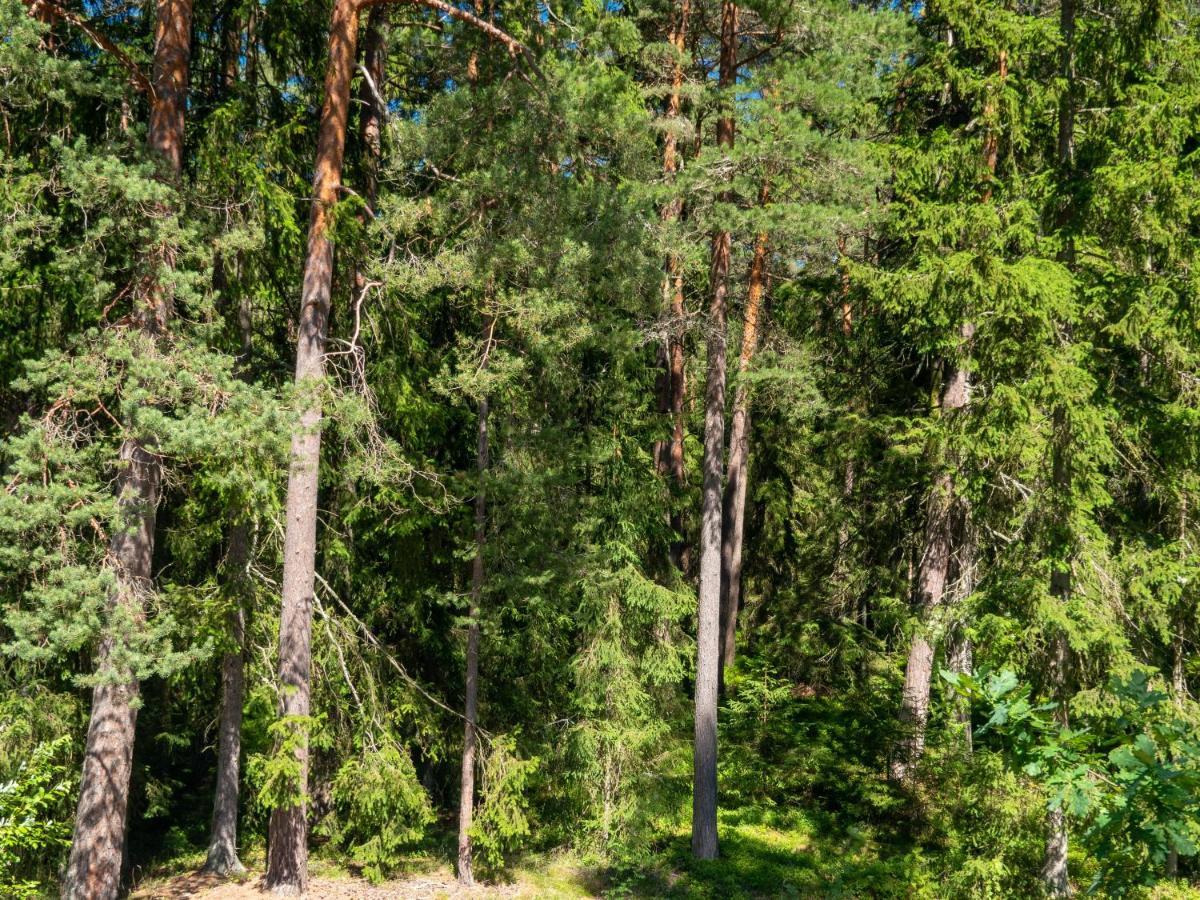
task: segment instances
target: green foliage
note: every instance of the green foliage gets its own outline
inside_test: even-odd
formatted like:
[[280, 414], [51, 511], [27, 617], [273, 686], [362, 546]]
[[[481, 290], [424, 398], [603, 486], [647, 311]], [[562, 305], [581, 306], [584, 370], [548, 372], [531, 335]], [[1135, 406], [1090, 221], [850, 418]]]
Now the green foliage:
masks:
[[521, 848], [532, 833], [528, 813], [527, 786], [538, 770], [539, 762], [538, 758], [523, 758], [517, 754], [515, 741], [511, 737], [499, 736], [488, 742], [482, 761], [481, 800], [472, 825], [471, 836], [473, 847], [480, 852], [485, 863], [492, 868], [499, 868], [507, 855]]
[[996, 732], [1016, 767], [1043, 786], [1052, 808], [1061, 808], [1088, 826], [1083, 835], [1100, 864], [1092, 888], [1108, 895], [1126, 895], [1134, 887], [1152, 885], [1171, 850], [1182, 856], [1195, 856], [1200, 825], [1195, 799], [1200, 786], [1200, 749], [1196, 726], [1163, 691], [1155, 689], [1144, 670], [1110, 683], [1112, 716], [1088, 717], [1071, 728], [1061, 727], [1050, 714], [1054, 705], [1035, 705], [1030, 702], [1028, 685], [1021, 685], [1013, 672], [1007, 671], [986, 677], [943, 675], [964, 696], [992, 709], [979, 735]]
[[305, 802], [307, 796], [301, 781], [302, 767], [298, 751], [308, 746], [313, 731], [314, 717], [308, 716], [291, 715], [277, 718], [267, 730], [272, 742], [272, 752], [252, 757], [248, 762], [248, 774], [251, 780], [259, 785], [255, 800], [262, 809], [269, 810], [279, 807], [290, 807]]
[[63, 809], [71, 804], [77, 787], [70, 752], [72, 741], [68, 734], [54, 740], [39, 743], [13, 773], [10, 779], [0, 783], [0, 893], [7, 897], [32, 898], [43, 895], [69, 845], [70, 826]]
[[356, 864], [362, 866], [363, 874], [374, 883], [382, 880], [404, 859], [404, 851], [420, 841], [427, 827], [435, 818], [427, 795], [417, 780], [411, 757], [394, 744], [388, 743], [378, 749], [348, 760], [341, 766], [331, 785], [336, 809], [335, 819], [324, 827], [333, 842]]
[[150, 341], [132, 329], [114, 329], [86, 334], [72, 355], [55, 352], [30, 365], [28, 376], [17, 385], [39, 399], [46, 411], [40, 418], [27, 417], [2, 449], [10, 462], [7, 489], [0, 497], [0, 532], [6, 540], [0, 559], [10, 598], [5, 614], [12, 635], [5, 650], [28, 662], [40, 664], [104, 640], [112, 643], [108, 672], [80, 674], [79, 681], [90, 685], [97, 677], [119, 679], [130, 673], [141, 679], [178, 670], [209, 653], [207, 641], [184, 641], [181, 650], [171, 647], [177, 628], [174, 612], [154, 596], [144, 598], [137, 616], [128, 605], [109, 602], [115, 585], [108, 547], [114, 530], [128, 527], [109, 484], [122, 464], [119, 449], [125, 440], [138, 440], [171, 462], [166, 478], [195, 474], [197, 483], [242, 506], [269, 492], [260, 473], [279, 451], [276, 435], [287, 420], [270, 394], [235, 378], [228, 359], [184, 339], [170, 346]]

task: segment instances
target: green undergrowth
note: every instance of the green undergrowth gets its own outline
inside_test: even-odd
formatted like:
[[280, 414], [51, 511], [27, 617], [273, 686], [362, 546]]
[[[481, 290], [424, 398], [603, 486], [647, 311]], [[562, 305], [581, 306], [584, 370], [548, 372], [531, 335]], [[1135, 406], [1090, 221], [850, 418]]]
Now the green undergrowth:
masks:
[[[534, 845], [506, 856], [498, 866], [477, 858], [477, 875], [483, 883], [531, 897], [732, 898], [1040, 898], [1040, 872], [1047, 802], [1046, 790], [1006, 761], [996, 734], [979, 728], [973, 753], [966, 753], [962, 732], [948, 722], [934, 721], [923, 763], [911, 788], [900, 789], [886, 779], [889, 735], [869, 724], [886, 718], [888, 691], [875, 684], [839, 696], [794, 690], [764, 670], [736, 677], [721, 712], [720, 859], [695, 862], [690, 852], [690, 753], [664, 755], [662, 784], [628, 812], [637, 820], [614, 840], [575, 846]], [[398, 851], [385, 873], [373, 872], [319, 828], [311, 856], [314, 877], [364, 879], [398, 887], [410, 878], [452, 879], [456, 843], [452, 817], [442, 816], [411, 847]], [[1073, 820], [1070, 864], [1073, 882], [1082, 895], [1094, 884], [1101, 865], [1089, 846], [1083, 820]], [[1162, 900], [1200, 899], [1188, 862], [1183, 865], [1184, 880], [1147, 889], [1130, 886], [1122, 896]], [[151, 868], [156, 878], [196, 870], [204, 854], [167, 841], [174, 851]], [[262, 871], [263, 852], [256, 844], [242, 855], [251, 872]], [[1092, 896], [1116, 896], [1093, 886]], [[682, 733], [687, 723], [680, 720], [673, 730]]]

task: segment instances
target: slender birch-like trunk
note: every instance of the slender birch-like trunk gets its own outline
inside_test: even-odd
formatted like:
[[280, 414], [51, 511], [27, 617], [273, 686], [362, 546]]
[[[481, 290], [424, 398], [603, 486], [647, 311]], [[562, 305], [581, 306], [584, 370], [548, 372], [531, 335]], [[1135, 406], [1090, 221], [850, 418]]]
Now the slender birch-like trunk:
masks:
[[[1061, 67], [1064, 88], [1059, 100], [1057, 161], [1060, 178], [1070, 178], [1074, 162], [1075, 0], [1062, 0], [1060, 5]], [[1057, 898], [1068, 897], [1072, 894], [1068, 865], [1069, 838], [1065, 813], [1061, 805], [1047, 811], [1047, 835], [1041, 876], [1048, 896]], [[1053, 697], [1057, 701], [1056, 720], [1065, 729], [1069, 723], [1067, 696], [1070, 651], [1064, 633], [1056, 632], [1052, 637], [1051, 655], [1048, 674]], [[1070, 489], [1065, 444], [1068, 440], [1065, 409], [1058, 407], [1052, 416], [1054, 423], [1052, 475], [1055, 488], [1060, 493]], [[1064, 606], [1069, 600], [1072, 589], [1070, 566], [1066, 565], [1051, 572], [1050, 591]], [[1075, 260], [1073, 239], [1068, 235], [1060, 255], [1063, 264], [1073, 268]], [[1074, 211], [1068, 207], [1060, 211], [1059, 227], [1069, 227]]]
[[[461, 770], [457, 860], [457, 880], [464, 885], [473, 885], [471, 830], [473, 816], [477, 746], [478, 692], [478, 663], [480, 636], [479, 616], [484, 582], [484, 554], [486, 538], [486, 497], [484, 483], [489, 462], [488, 400], [485, 396], [478, 403], [477, 446], [477, 473], [478, 483], [475, 501], [475, 553], [472, 568], [470, 619], [467, 638], [464, 716], [464, 740]], [[485, 346], [483, 368], [486, 368], [495, 320], [485, 315], [484, 324]]]
[[[946, 641], [946, 669], [955, 674], [970, 674], [973, 670], [973, 647], [968, 630], [967, 614], [960, 608], [974, 591], [976, 582], [976, 538], [971, 523], [970, 507], [960, 498], [955, 511], [957, 519], [952, 528], [958, 537], [950, 567], [947, 605], [951, 612]], [[974, 749], [969, 704], [960, 699], [954, 701], [954, 717], [962, 729], [963, 749], [968, 756]]]
[[[717, 712], [720, 651], [722, 496], [726, 370], [726, 313], [731, 244], [730, 231], [718, 230], [712, 236], [710, 287], [711, 297], [708, 321], [707, 362], [704, 427], [703, 488], [695, 696], [693, 809], [692, 816], [692, 854], [698, 859], [715, 859], [719, 852], [717, 828]], [[738, 7], [730, 0], [723, 0], [718, 84], [724, 93], [733, 87], [736, 74], [736, 47]], [[733, 146], [734, 124], [730, 108], [732, 100], [726, 95], [722, 97], [723, 111], [717, 123], [717, 144], [727, 150]]]

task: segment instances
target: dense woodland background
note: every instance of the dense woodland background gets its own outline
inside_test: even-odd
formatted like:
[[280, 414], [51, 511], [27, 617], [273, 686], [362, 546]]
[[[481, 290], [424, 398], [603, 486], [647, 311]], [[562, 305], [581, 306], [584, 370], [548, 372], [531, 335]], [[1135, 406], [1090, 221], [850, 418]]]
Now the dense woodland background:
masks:
[[377, 882], [422, 865], [456, 866], [460, 880], [495, 881], [563, 857], [609, 896], [885, 897], [1200, 896], [1200, 705], [1200, 581], [1200, 9], [1190, 0], [930, 0], [916, 4], [791, 0], [425, 0], [357, 6], [354, 0], [0, 0], [0, 894], [105, 899], [154, 871], [258, 869], [277, 893], [304, 891], [308, 854]]

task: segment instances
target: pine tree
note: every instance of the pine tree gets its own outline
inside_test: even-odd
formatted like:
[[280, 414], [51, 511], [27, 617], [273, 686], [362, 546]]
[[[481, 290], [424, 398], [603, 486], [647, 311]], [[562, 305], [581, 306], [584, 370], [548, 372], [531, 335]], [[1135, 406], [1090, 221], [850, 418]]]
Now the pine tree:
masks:
[[[114, 647], [107, 639], [98, 647], [96, 668], [101, 681], [95, 686], [70, 860], [63, 884], [63, 897], [116, 898], [120, 886], [139, 691], [135, 675], [111, 664]], [[156, 509], [161, 491], [161, 470], [152, 442], [132, 436], [122, 444], [119, 455], [122, 463], [116, 487], [122, 513], [110, 545], [115, 581], [111, 603], [136, 623], [141, 616], [141, 595], [148, 590], [153, 571]], [[148, 139], [151, 149], [161, 158], [168, 178], [178, 181], [182, 172], [185, 115], [190, 47], [191, 7], [189, 0], [163, 0], [157, 4]], [[153, 278], [138, 286], [133, 316], [138, 328], [152, 340], [164, 334], [170, 320], [172, 303], [170, 288]], [[156, 248], [159, 266], [168, 272], [175, 262], [171, 248]]]

